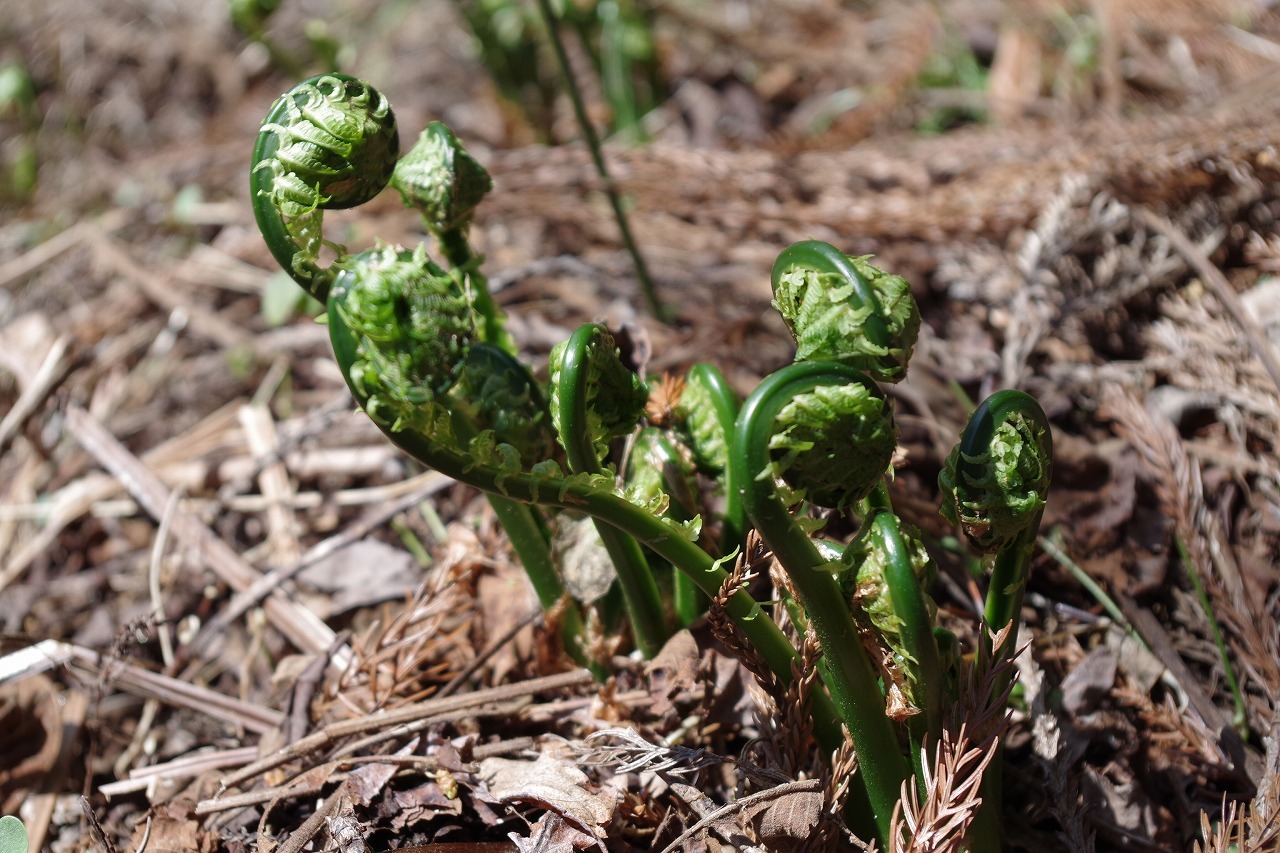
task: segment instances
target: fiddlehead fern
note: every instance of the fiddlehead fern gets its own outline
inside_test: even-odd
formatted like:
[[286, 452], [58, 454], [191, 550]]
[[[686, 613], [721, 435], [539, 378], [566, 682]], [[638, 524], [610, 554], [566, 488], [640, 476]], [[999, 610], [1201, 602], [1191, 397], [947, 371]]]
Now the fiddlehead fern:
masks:
[[[988, 626], [999, 631], [1019, 616], [1029, 566], [1052, 475], [1052, 435], [1046, 416], [1034, 398], [1019, 390], [1001, 390], [991, 395], [977, 408], [938, 478], [943, 498], [942, 514], [954, 523], [959, 523], [973, 547], [988, 556], [992, 573], [985, 614]], [[1016, 625], [1005, 648], [1016, 648]]]
[[730, 553], [743, 545], [746, 523], [740, 495], [730, 482], [731, 474], [729, 458], [740, 401], [721, 371], [710, 364], [698, 363], [689, 369], [683, 389], [675, 403], [677, 425], [699, 469], [717, 480], [724, 493], [725, 503], [721, 516], [721, 553]]
[[[634, 504], [647, 507], [654, 515], [664, 515], [678, 521], [689, 522], [697, 517], [699, 497], [692, 454], [687, 447], [675, 440], [672, 434], [660, 428], [649, 426], [641, 430], [630, 448], [625, 493]], [[680, 625], [686, 627], [703, 614], [706, 602], [694, 583], [683, 573], [676, 571], [671, 580], [672, 604]]]
[[349, 378], [370, 417], [396, 431], [407, 429], [424, 430], [430, 404], [453, 385], [475, 334], [468, 301], [448, 274], [430, 261], [422, 247], [413, 252], [387, 247], [361, 253], [338, 262], [339, 272], [329, 304], [331, 322], [346, 328], [358, 341], [355, 360], [347, 367]]
[[[983, 554], [991, 575], [984, 610], [985, 625], [994, 630], [1010, 629], [999, 653], [1010, 654], [1017, 648], [1018, 623], [1033, 552], [1052, 474], [1052, 435], [1046, 416], [1037, 402], [1025, 392], [1004, 389], [989, 396], [974, 413], [939, 476], [943, 516], [960, 525], [970, 543]], [[1000, 843], [1000, 825], [995, 807], [983, 805], [969, 834], [977, 847], [997, 849]], [[983, 803], [1001, 803], [1001, 769], [998, 761], [983, 780]], [[1008, 685], [1007, 676], [995, 682], [994, 693], [1002, 693]], [[980, 639], [987, 651], [991, 651], [989, 635], [984, 631]]]
[[549, 360], [552, 417], [574, 471], [596, 473], [612, 439], [631, 433], [643, 414], [649, 395], [648, 389], [640, 378], [621, 362], [615, 340], [602, 325], [586, 324], [578, 329], [570, 339], [553, 348]]
[[895, 382], [903, 378], [919, 332], [920, 316], [908, 283], [902, 277], [888, 274], [870, 264], [866, 257], [848, 257], [830, 244], [807, 240], [793, 245], [780, 254], [771, 270], [775, 306], [787, 323], [797, 343], [797, 360], [821, 360], [838, 362], [866, 372], [879, 381]]
[[938, 478], [943, 498], [942, 513], [948, 520], [961, 526], [971, 545], [982, 554], [1008, 549], [1038, 517], [1043, 508], [1051, 476], [1052, 458], [1051, 434], [1044, 413], [1033, 398], [1021, 391], [1009, 390], [994, 393], [978, 407]]
[[418, 211], [429, 231], [437, 233], [468, 227], [475, 209], [492, 187], [492, 180], [483, 166], [470, 155], [447, 126], [434, 120], [423, 130], [413, 148], [396, 164], [391, 183], [401, 195], [406, 205]]
[[[855, 623], [831, 572], [835, 569], [792, 517], [777, 488], [779, 479], [786, 480], [792, 490], [829, 501], [831, 506], [847, 506], [867, 495], [887, 471], [894, 447], [895, 429], [881, 393], [865, 376], [846, 366], [823, 362], [799, 362], [768, 376], [744, 403], [736, 423], [731, 463], [733, 487], [739, 492], [748, 515], [791, 579], [823, 649], [828, 688], [854, 740], [869, 799], [881, 837], [888, 837], [892, 812], [907, 771], [871, 663], [862, 647]], [[837, 466], [851, 477], [841, 485], [825, 474]], [[852, 394], [829, 390], [855, 386], [861, 390]], [[843, 402], [854, 404], [850, 412], [835, 408]], [[811, 474], [821, 478], [813, 484], [803, 478]]]
[[377, 90], [360, 80], [333, 72], [306, 79], [276, 101], [260, 131], [254, 149], [251, 177], [251, 194], [257, 224], [277, 262], [307, 291], [323, 302], [328, 293], [329, 277], [317, 265], [324, 242], [321, 228], [323, 210], [355, 207], [373, 198], [387, 185], [399, 154], [398, 132], [391, 106]]
[[465, 280], [475, 310], [481, 319], [480, 339], [514, 353], [514, 342], [505, 330], [503, 314], [492, 299], [485, 276], [479, 270], [480, 257], [475, 254], [469, 240], [470, 223], [475, 209], [492, 187], [492, 180], [483, 166], [470, 155], [447, 126], [437, 121], [428, 124], [413, 147], [396, 166], [390, 182], [400, 194], [406, 206], [417, 210], [427, 231], [435, 236], [445, 258]]
[[887, 471], [896, 445], [897, 431], [884, 396], [867, 377], [852, 372], [846, 383], [814, 384], [811, 388], [797, 391], [777, 412], [774, 431], [769, 439], [769, 465], [766, 472], [789, 485], [795, 499], [803, 499], [818, 506], [838, 509], [848, 507], [867, 496]]

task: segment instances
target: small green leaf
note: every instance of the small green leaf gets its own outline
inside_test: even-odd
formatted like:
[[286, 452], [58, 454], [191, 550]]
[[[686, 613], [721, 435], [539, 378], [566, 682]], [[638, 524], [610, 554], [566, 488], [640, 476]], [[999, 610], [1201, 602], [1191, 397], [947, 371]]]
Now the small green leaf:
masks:
[[28, 835], [24, 825], [20, 819], [11, 815], [0, 816], [0, 853], [28, 853]]

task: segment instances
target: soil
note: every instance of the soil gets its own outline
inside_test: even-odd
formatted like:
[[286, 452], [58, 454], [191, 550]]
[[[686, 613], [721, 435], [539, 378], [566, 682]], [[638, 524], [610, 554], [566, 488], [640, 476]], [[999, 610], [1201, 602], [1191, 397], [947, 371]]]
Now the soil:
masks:
[[[405, 146], [430, 119], [444, 119], [495, 179], [471, 232], [520, 353], [541, 372], [551, 347], [587, 320], [607, 323], [654, 378], [708, 360], [743, 394], [793, 357], [794, 345], [770, 303], [769, 268], [780, 250], [800, 239], [824, 239], [909, 279], [925, 321], [909, 380], [890, 388], [902, 434], [891, 491], [897, 513], [921, 530], [938, 565], [938, 616], [972, 657], [985, 577], [938, 513], [937, 474], [976, 399], [1015, 386], [1039, 399], [1053, 425], [1054, 478], [1028, 587], [1010, 716], [969, 708], [969, 743], [935, 768], [924, 804], [904, 806], [921, 827], [912, 849], [953, 849], [974, 805], [958, 787], [981, 759], [1002, 765], [1004, 795], [995, 814], [1008, 850], [1280, 850], [1276, 701], [1280, 693], [1280, 289], [1279, 14], [1253, 0], [877, 3], [654, 0], [646, 5], [656, 106], [643, 117], [644, 141], [608, 136], [604, 153], [670, 322], [652, 317], [544, 43], [535, 40], [535, 65], [551, 89], [520, 106], [508, 99], [458, 10], [468, 4], [286, 0], [257, 40], [232, 24], [227, 4], [172, 0], [12, 0], [0, 25], [0, 712], [0, 813], [21, 816], [37, 850], [470, 850], [853, 849], [832, 819], [849, 758], [818, 755], [803, 729], [803, 698], [752, 678], [750, 658], [701, 620], [646, 663], [623, 636], [597, 635], [614, 675], [601, 686], [567, 660], [484, 497], [400, 454], [354, 406], [321, 327], [276, 267], [253, 222], [247, 181], [254, 136], [272, 101], [301, 77], [338, 65], [375, 83], [395, 106]], [[327, 219], [328, 236], [350, 247], [426, 241], [413, 217], [389, 196]], [[590, 116], [603, 128], [614, 118], [581, 28], [566, 28]], [[535, 6], [492, 3], [534, 21]]]

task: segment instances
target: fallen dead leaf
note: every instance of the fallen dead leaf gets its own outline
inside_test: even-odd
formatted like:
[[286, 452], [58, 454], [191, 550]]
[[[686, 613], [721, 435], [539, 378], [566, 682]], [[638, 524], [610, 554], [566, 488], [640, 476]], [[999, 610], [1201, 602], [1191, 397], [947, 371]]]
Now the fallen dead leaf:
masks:
[[612, 796], [591, 793], [586, 788], [588, 777], [580, 770], [547, 754], [542, 754], [533, 762], [501, 758], [489, 758], [481, 762], [479, 776], [486, 784], [490, 795], [502, 803], [524, 802], [546, 808], [561, 815], [585, 831], [598, 835], [614, 814], [616, 802]]

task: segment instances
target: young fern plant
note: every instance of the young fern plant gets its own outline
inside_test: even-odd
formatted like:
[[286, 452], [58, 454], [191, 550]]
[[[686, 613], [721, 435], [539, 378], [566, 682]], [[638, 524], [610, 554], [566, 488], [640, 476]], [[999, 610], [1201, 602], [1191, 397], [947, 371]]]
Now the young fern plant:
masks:
[[939, 475], [939, 488], [943, 497], [941, 512], [951, 522], [960, 526], [971, 546], [982, 555], [991, 575], [984, 616], [988, 626], [997, 631], [1013, 623], [1007, 650], [1016, 647], [1017, 622], [1052, 474], [1052, 439], [1047, 417], [1035, 399], [1021, 390], [996, 391], [978, 406]]
[[[384, 99], [368, 84], [338, 75], [323, 75], [302, 83], [276, 103], [259, 137], [252, 176], [256, 217], [274, 257], [304, 289], [325, 303], [334, 355], [358, 404], [392, 442], [426, 465], [487, 493], [544, 607], [558, 618], [567, 652], [604, 677], [605, 666], [587, 659], [582, 605], [569, 600], [550, 547], [549, 530], [563, 511], [590, 516], [613, 563], [635, 643], [645, 656], [656, 653], [674, 626], [696, 620], [706, 596], [719, 596], [734, 623], [783, 685], [789, 684], [800, 656], [759, 602], [741, 588], [726, 596], [726, 564], [742, 551], [749, 526], [756, 528], [789, 579], [778, 600], [800, 628], [813, 627], [821, 646], [821, 688], [811, 693], [815, 737], [828, 754], [851, 735], [861, 770], [851, 782], [850, 823], [885, 845], [902, 785], [912, 771], [920, 780], [925, 743], [936, 743], [954, 693], [955, 637], [939, 628], [928, 587], [934, 568], [917, 535], [894, 514], [886, 484], [898, 436], [890, 402], [877, 383], [903, 379], [921, 322], [907, 282], [827, 244], [807, 240], [783, 251], [773, 269], [774, 302], [796, 338], [796, 361], [764, 379], [742, 405], [719, 370], [704, 364], [652, 390], [622, 362], [606, 328], [587, 323], [553, 351], [545, 390], [518, 359], [467, 238], [473, 210], [492, 182], [446, 127], [433, 123], [399, 163], [394, 118]], [[943, 485], [949, 510], [979, 546], [994, 553], [986, 621], [998, 628], [1017, 616], [1051, 463], [1048, 424], [1032, 399], [1019, 392], [1000, 392], [983, 405], [966, 432]], [[425, 247], [380, 246], [354, 253], [324, 240], [322, 211], [366, 202], [390, 182], [421, 216], [448, 266], [435, 264]], [[816, 537], [825, 515], [854, 513], [861, 531], [848, 546]]]
[[[323, 210], [353, 206], [376, 196], [395, 172], [397, 131], [390, 107], [371, 85], [342, 75], [328, 74], [304, 81], [275, 103], [257, 140], [251, 183], [256, 219], [273, 256], [301, 287], [324, 303], [335, 357], [356, 401], [391, 441], [424, 464], [487, 493], [531, 579], [543, 606], [558, 613], [567, 651], [587, 665], [580, 608], [565, 598], [564, 585], [551, 557], [545, 521], [532, 507], [586, 513], [649, 549], [690, 579], [704, 594], [715, 595], [728, 578], [721, 559], [696, 545], [697, 518], [682, 523], [652, 511], [662, 502], [649, 498], [642, 507], [629, 500], [601, 459], [573, 462], [555, 446], [580, 448], [590, 415], [556, 423], [529, 371], [511, 355], [499, 313], [485, 300], [474, 253], [458, 249], [471, 213], [457, 200], [468, 195], [477, 173], [467, 167], [469, 185], [448, 169], [402, 169], [398, 187], [424, 219], [456, 266], [447, 270], [430, 260], [426, 248], [377, 247], [353, 254], [323, 238]], [[728, 612], [783, 682], [789, 682], [797, 651], [749, 595], [740, 591], [729, 601]], [[816, 727], [826, 749], [836, 749], [841, 739], [839, 716], [824, 696], [815, 706]], [[635, 618], [658, 626], [643, 640], [651, 652], [666, 634], [664, 615], [647, 594], [639, 596], [653, 612]], [[446, 186], [438, 192], [418, 185], [427, 173], [443, 176]], [[586, 393], [587, 411], [600, 415], [601, 395]], [[455, 151], [437, 162], [468, 162]], [[330, 264], [321, 263], [326, 249], [335, 256]], [[635, 571], [638, 584], [652, 584]]]

